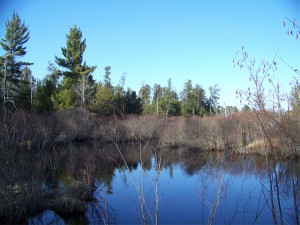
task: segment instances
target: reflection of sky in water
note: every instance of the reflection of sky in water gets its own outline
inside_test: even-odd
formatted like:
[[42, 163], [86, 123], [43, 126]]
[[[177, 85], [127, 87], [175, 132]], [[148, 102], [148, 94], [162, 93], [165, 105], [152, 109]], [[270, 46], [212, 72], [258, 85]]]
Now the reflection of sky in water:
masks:
[[[170, 169], [164, 169], [161, 173], [159, 179], [159, 207], [160, 211], [159, 218], [160, 224], [207, 224], [210, 207], [214, 200], [217, 196], [220, 178], [224, 175], [222, 185], [222, 195], [216, 211], [214, 224], [242, 224], [255, 222], [257, 224], [273, 224], [273, 218], [269, 207], [266, 203], [265, 198], [269, 199], [269, 185], [266, 180], [262, 179], [256, 174], [244, 172], [240, 172], [240, 174], [233, 174], [223, 170], [217, 171], [215, 170], [208, 173], [204, 170], [200, 170], [189, 176], [182, 170], [182, 166], [178, 165], [174, 165], [172, 169], [173, 177], [170, 176]], [[138, 203], [137, 192], [128, 173], [117, 169], [112, 184], [113, 190], [113, 194], [107, 196], [107, 200], [116, 213], [118, 217], [117, 221], [121, 224], [137, 224], [141, 223]], [[145, 194], [147, 203], [151, 210], [152, 215], [154, 215], [155, 203], [154, 187], [155, 171], [153, 168], [151, 171], [146, 171], [145, 178]], [[282, 209], [287, 209], [292, 203], [291, 199], [287, 199], [281, 196]], [[136, 170], [132, 172], [133, 177], [140, 181], [140, 165]], [[278, 199], [274, 199], [276, 205]], [[285, 212], [285, 217], [288, 216]]]
[[28, 225], [43, 224], [41, 225], [45, 224], [62, 225], [64, 225], [65, 224], [63, 220], [56, 214], [53, 211], [49, 210], [45, 210], [44, 212], [33, 218], [30, 218], [28, 221]]
[[[200, 209], [196, 195], [196, 187], [197, 183], [194, 177], [187, 177], [185, 173], [179, 168], [181, 167], [177, 165], [173, 167], [174, 177], [170, 178], [170, 173], [168, 169], [162, 171], [159, 178], [159, 195], [160, 221], [162, 224], [167, 223], [186, 223], [190, 221], [195, 223], [195, 218], [197, 218]], [[114, 179], [112, 184], [113, 188], [113, 195], [107, 196], [107, 200], [110, 204], [117, 212], [120, 223], [140, 223], [140, 214], [138, 204], [138, 199], [136, 189], [135, 189], [130, 177], [127, 172], [116, 171]], [[146, 200], [150, 208], [153, 215], [154, 215], [155, 201], [154, 184], [156, 175], [154, 170], [146, 171], [145, 178], [145, 192]], [[140, 165], [138, 169], [132, 172], [134, 178], [140, 180], [139, 176], [141, 175]], [[124, 182], [124, 175], [127, 179], [126, 185]], [[193, 209], [188, 209], [193, 205]]]
[[[216, 163], [215, 159], [212, 158], [200, 166], [195, 163], [187, 169], [187, 162], [180, 162], [164, 167], [159, 175], [159, 224], [208, 224], [210, 210], [214, 202], [217, 198], [218, 192], [221, 190], [220, 200], [217, 206], [215, 215], [214, 224], [274, 224], [271, 211], [270, 190], [270, 180], [265, 163], [260, 161], [245, 158], [237, 160], [229, 164]], [[103, 219], [99, 213], [99, 206], [110, 208], [109, 213], [110, 217], [115, 219], [118, 224], [141, 224], [140, 211], [137, 191], [132, 181], [132, 178], [137, 181], [140, 189], [142, 182], [140, 163], [137, 168], [132, 170], [132, 177], [131, 177], [126, 168], [116, 168], [111, 185], [112, 189], [110, 194], [106, 192], [106, 188], [101, 185], [96, 192], [96, 196], [101, 196], [101, 200], [98, 205], [89, 202], [88, 209], [85, 215], [87, 224], [100, 224]], [[154, 218], [155, 212], [155, 179], [157, 175], [155, 168], [155, 161], [153, 157], [150, 164], [148, 161], [147, 170], [144, 171], [145, 197], [150, 213]], [[293, 213], [293, 197], [291, 191], [283, 194], [282, 187], [287, 184], [283, 182], [280, 185], [280, 199], [283, 212], [283, 216], [286, 222], [292, 224], [296, 221], [289, 215]], [[64, 224], [63, 220], [52, 211], [48, 210], [29, 221], [29, 224]], [[274, 202], [277, 212], [277, 222], [280, 222], [278, 212], [277, 192], [274, 192]], [[280, 179], [280, 168], [277, 164], [276, 171]], [[272, 177], [274, 180], [274, 172], [271, 170]], [[152, 224], [151, 220], [148, 219], [148, 224]], [[200, 159], [197, 158], [194, 162]]]

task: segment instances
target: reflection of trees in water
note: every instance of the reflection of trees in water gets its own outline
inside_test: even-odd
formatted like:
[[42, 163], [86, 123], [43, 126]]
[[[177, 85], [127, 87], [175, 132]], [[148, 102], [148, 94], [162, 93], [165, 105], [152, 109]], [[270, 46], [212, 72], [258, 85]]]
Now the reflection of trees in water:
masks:
[[[286, 222], [291, 223], [299, 224], [299, 211], [300, 207], [299, 202], [300, 197], [299, 182], [299, 167], [297, 164], [284, 162], [279, 164], [276, 161], [270, 160], [267, 161], [268, 169], [268, 178], [267, 180], [268, 186], [263, 183], [263, 192], [266, 200], [268, 200], [267, 203], [269, 209], [272, 214], [274, 224], [285, 224]], [[291, 199], [293, 201], [287, 201]], [[295, 185], [298, 184], [298, 186]]]
[[[204, 160], [201, 160], [198, 166], [195, 163], [194, 159], [187, 161], [183, 160], [184, 163], [190, 163], [183, 166], [189, 176], [198, 173], [201, 178], [200, 196], [202, 207], [202, 220], [203, 224], [207, 220], [209, 224], [212, 224], [218, 207], [218, 213], [224, 223], [230, 224], [237, 220], [242, 223], [259, 223], [264, 215], [270, 214], [274, 224], [287, 224], [285, 223], [299, 224], [300, 195], [299, 182], [300, 175], [299, 164], [294, 160], [280, 162], [272, 159], [267, 160], [263, 157], [249, 156], [232, 156], [220, 154], [209, 154], [205, 157], [206, 161], [203, 165]], [[240, 196], [232, 197], [231, 189], [237, 187], [232, 187], [230, 177], [234, 178], [235, 176], [243, 177]], [[255, 177], [259, 182], [255, 187], [247, 187], [245, 180], [251, 176]], [[228, 209], [227, 201], [231, 201], [235, 198], [236, 204], [235, 208]], [[256, 206], [252, 206], [255, 202]], [[204, 216], [208, 214], [208, 218]]]
[[[159, 166], [160, 170], [156, 168], [156, 174], [159, 178], [159, 172], [163, 169], [168, 170], [172, 173], [174, 165], [179, 165], [185, 171], [188, 176], [199, 174], [201, 175], [201, 188], [200, 195], [203, 206], [202, 208], [203, 222], [213, 223], [218, 216], [218, 221], [230, 224], [238, 221], [242, 223], [260, 223], [265, 214], [273, 215], [273, 223], [283, 224], [288, 222], [299, 224], [299, 190], [300, 166], [295, 160], [285, 161], [278, 161], [270, 159], [267, 162], [265, 157], [250, 155], [227, 155], [221, 152], [205, 152], [193, 151], [185, 149], [175, 149], [165, 150], [151, 164], [151, 151], [146, 151], [143, 157], [141, 166], [144, 172]], [[124, 155], [131, 171], [137, 169], [137, 163], [140, 163], [139, 151], [130, 149], [124, 151]], [[240, 176], [240, 196], [235, 196], [236, 207], [232, 210], [232, 196], [236, 195], [231, 178], [234, 179]], [[255, 186], [248, 186], [247, 180], [249, 176], [260, 182]], [[156, 193], [159, 197], [158, 191], [159, 179], [154, 179], [154, 184], [153, 189]], [[118, 167], [125, 171], [124, 164], [119, 160]], [[156, 211], [158, 219], [159, 210]], [[114, 159], [119, 159], [115, 155]]]
[[[87, 215], [83, 217], [91, 224], [93, 220], [103, 224], [113, 223], [114, 212], [109, 207], [105, 199], [107, 194], [113, 193], [112, 181], [115, 175], [116, 168], [124, 172], [128, 170], [133, 172], [139, 168], [143, 171], [144, 175], [154, 169], [155, 175], [151, 181], [153, 185], [155, 207], [152, 212], [153, 223], [159, 223], [159, 204], [160, 200], [159, 179], [161, 170], [168, 170], [172, 176], [174, 165], [179, 165], [185, 172], [187, 176], [201, 175], [200, 191], [202, 210], [202, 215], [209, 215], [201, 220], [208, 222], [219, 221], [227, 223], [233, 223], [243, 216], [246, 220], [238, 220], [243, 222], [259, 223], [266, 212], [273, 217], [273, 224], [299, 224], [300, 198], [300, 164], [294, 160], [287, 160], [283, 161], [261, 157], [250, 155], [227, 155], [221, 152], [206, 152], [184, 149], [159, 149], [147, 148], [141, 156], [136, 145], [124, 145], [121, 150], [128, 167], [126, 167], [119, 153], [113, 145], [103, 145], [95, 143], [52, 149], [48, 152], [39, 152], [33, 153], [29, 151], [14, 150], [10, 152], [4, 151], [1, 157], [0, 178], [0, 186], [1, 205], [11, 202], [12, 198], [17, 199], [18, 207], [27, 208], [26, 214], [30, 215], [45, 208], [34, 208], [38, 205], [46, 205], [50, 198], [45, 196], [45, 190], [52, 190], [66, 187], [73, 182], [79, 182], [86, 187], [92, 187], [98, 180], [104, 187], [96, 198], [99, 202], [90, 202], [87, 206]], [[241, 177], [241, 196], [236, 197], [235, 209], [227, 207], [232, 198], [234, 188], [229, 177]], [[259, 182], [257, 186], [249, 187], [246, 181], [248, 177], [255, 177]], [[256, 205], [253, 209], [254, 199]], [[70, 216], [69, 220], [75, 218]]]
[[213, 224], [220, 204], [226, 197], [227, 192], [230, 185], [230, 179], [226, 176], [229, 166], [225, 156], [217, 152], [216, 154], [210, 154], [202, 155], [202, 158], [206, 158], [206, 161], [202, 160], [203, 164], [202, 164], [201, 172], [199, 172], [200, 178], [200, 191], [199, 196], [201, 200], [202, 216], [202, 223]]
[[[163, 151], [159, 150], [156, 146], [151, 144], [149, 139], [142, 141], [142, 136], [135, 136], [136, 142], [137, 140], [137, 145], [132, 148], [136, 151], [130, 151], [130, 154], [128, 154], [128, 150], [121, 145], [119, 145], [116, 141], [115, 145], [120, 157], [121, 156], [124, 167], [123, 174], [127, 173], [136, 191], [138, 199], [138, 208], [141, 220], [141, 223], [145, 225], [149, 223], [159, 225], [159, 200], [160, 196], [159, 189], [159, 182], [160, 174], [162, 170], [162, 155]], [[152, 170], [154, 166], [155, 173], [155, 178], [152, 177], [155, 200], [154, 199], [155, 204], [154, 209], [151, 205], [151, 201], [149, 202], [146, 197], [146, 176], [148, 176], [147, 172]], [[135, 158], [139, 165], [140, 172], [138, 179], [134, 176], [130, 167], [130, 163], [136, 160], [131, 160]], [[154, 158], [154, 165], [152, 165], [152, 158]], [[112, 157], [108, 157], [114, 161], [115, 161]], [[119, 167], [121, 167], [119, 163], [117, 163]]]
[[[24, 221], [29, 217], [45, 210], [50, 209], [56, 212], [66, 220], [73, 220], [74, 216], [68, 217], [69, 214], [75, 213], [83, 215], [87, 208], [86, 203], [92, 200], [93, 192], [95, 188], [95, 179], [98, 175], [104, 183], [110, 184], [111, 182], [115, 166], [106, 162], [104, 155], [105, 153], [101, 151], [95, 151], [89, 145], [75, 146], [70, 145], [54, 148], [48, 151], [41, 150], [33, 151], [26, 149], [14, 149], [10, 151], [4, 151], [0, 158], [1, 163], [0, 172], [0, 222], [15, 223]], [[96, 165], [100, 162], [101, 166]]]
[[[189, 177], [198, 173], [201, 177], [201, 191], [200, 195], [203, 203], [202, 215], [208, 215], [208, 217], [202, 218], [202, 222], [213, 223], [216, 215], [223, 218], [217, 219], [230, 224], [238, 221], [244, 223], [260, 223], [266, 213], [272, 216], [274, 224], [294, 223], [299, 224], [299, 204], [300, 194], [299, 189], [300, 167], [296, 160], [283, 161], [272, 159], [267, 160], [264, 157], [251, 155], [228, 155], [219, 152], [213, 153], [200, 152], [183, 149], [172, 150], [165, 150], [174, 152], [161, 156], [161, 164], [164, 169], [172, 170], [174, 164], [180, 165]], [[229, 206], [227, 201], [231, 201], [233, 195], [238, 193], [232, 193], [232, 189], [230, 177], [240, 177], [241, 183], [240, 196], [235, 196], [235, 208], [232, 208], [232, 204]], [[247, 178], [251, 177], [260, 182], [257, 185], [248, 187]]]

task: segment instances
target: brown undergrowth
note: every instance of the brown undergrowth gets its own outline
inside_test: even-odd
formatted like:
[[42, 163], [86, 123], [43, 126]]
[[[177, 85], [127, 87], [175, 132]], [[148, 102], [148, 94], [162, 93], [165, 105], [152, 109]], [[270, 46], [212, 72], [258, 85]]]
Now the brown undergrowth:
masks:
[[[295, 157], [299, 155], [300, 147], [300, 120], [297, 116], [289, 115], [283, 115], [280, 118], [267, 112], [242, 112], [229, 115], [227, 118], [223, 116], [186, 118], [184, 117], [175, 117], [167, 118], [162, 116], [152, 115], [119, 117], [115, 116], [109, 117], [100, 117], [82, 109], [76, 109], [46, 114], [36, 114], [24, 112], [6, 113], [1, 115], [0, 146], [1, 149], [27, 149], [33, 152], [42, 149], [50, 149], [54, 146], [61, 143], [67, 143], [90, 140], [96, 140], [105, 143], [124, 143], [147, 140], [156, 141], [160, 147], [174, 148], [179, 147], [183, 147], [198, 150], [216, 150], [229, 151], [234, 153], [251, 154], [274, 155], [280, 157]], [[137, 136], [142, 140], [135, 140]]]

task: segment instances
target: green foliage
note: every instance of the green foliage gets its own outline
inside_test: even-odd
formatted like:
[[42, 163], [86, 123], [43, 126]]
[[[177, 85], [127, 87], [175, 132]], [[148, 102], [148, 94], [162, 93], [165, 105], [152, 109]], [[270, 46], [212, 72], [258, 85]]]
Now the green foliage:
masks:
[[91, 67], [87, 67], [86, 62], [83, 62], [83, 54], [86, 48], [86, 39], [82, 40], [82, 33], [80, 29], [76, 27], [76, 24], [72, 29], [71, 27], [68, 35], [66, 35], [67, 40], [66, 43], [66, 48], [61, 48], [62, 52], [63, 58], [55, 57], [56, 61], [57, 64], [67, 70], [63, 73], [65, 77], [70, 77], [72, 82], [75, 82], [80, 76], [81, 75], [88, 75], [93, 72], [96, 68], [95, 66]]
[[244, 105], [242, 109], [242, 111], [251, 111], [251, 107], [250, 109], [249, 105]]
[[196, 101], [195, 96], [193, 92], [193, 87], [192, 82], [193, 81], [189, 80], [184, 84], [184, 88], [182, 92], [181, 93], [181, 109], [182, 115], [190, 117], [191, 116], [195, 115], [195, 103]]
[[87, 66], [86, 62], [83, 62], [83, 54], [86, 48], [86, 39], [82, 40], [82, 33], [80, 29], [75, 25], [66, 36], [66, 47], [61, 48], [62, 52], [63, 58], [55, 57], [56, 63], [60, 66], [66, 69], [63, 73], [64, 79], [63, 83], [60, 88], [59, 93], [53, 96], [52, 100], [55, 108], [59, 109], [76, 107], [80, 104], [81, 108], [85, 106], [86, 102], [92, 95], [94, 82], [92, 77], [92, 73], [96, 68], [96, 66]]
[[47, 80], [51, 81], [54, 87], [57, 88], [59, 84], [60, 77], [62, 76], [62, 72], [52, 63], [49, 60], [48, 64], [48, 68], [47, 68], [49, 73], [46, 77]]
[[161, 106], [162, 111], [164, 112], [166, 116], [176, 116], [180, 114], [180, 104], [177, 93], [172, 88], [172, 84], [171, 79], [168, 79], [168, 86], [163, 88], [162, 89], [162, 95], [160, 104]]
[[162, 88], [160, 84], [154, 84], [153, 91], [153, 97], [151, 106], [152, 110], [152, 112], [157, 113], [155, 114], [159, 114], [161, 111], [161, 106], [160, 102], [162, 95]]
[[101, 115], [108, 115], [113, 114], [114, 110], [114, 106], [115, 98], [113, 89], [109, 88], [106, 88], [103, 84], [99, 83], [100, 84], [97, 84], [95, 96], [89, 107], [91, 111]]
[[53, 104], [54, 108], [58, 110], [75, 108], [76, 104], [75, 100], [75, 96], [74, 91], [70, 88], [72, 81], [70, 78], [65, 78], [60, 88], [59, 87], [59, 91], [51, 96], [51, 100]]
[[220, 97], [219, 90], [220, 92], [220, 89], [216, 83], [214, 86], [210, 86], [209, 89], [210, 96], [208, 100], [209, 106], [209, 115], [213, 115], [217, 113], [218, 111], [218, 101]]
[[205, 102], [206, 101], [205, 90], [199, 85], [197, 83], [193, 89], [193, 93], [195, 101], [195, 115], [202, 116], [206, 115], [208, 111]]
[[121, 77], [120, 81], [118, 85], [114, 87], [115, 103], [114, 102], [116, 113], [120, 115], [124, 115], [125, 113], [125, 90], [124, 92], [125, 77], [126, 73], [124, 73]]
[[[59, 81], [59, 79], [61, 75], [61, 71], [58, 70], [53, 63], [48, 62], [48, 70], [49, 74], [41, 81], [37, 81], [36, 91], [33, 100], [33, 105], [34, 111], [39, 112], [49, 112], [54, 110], [54, 106], [52, 101], [51, 98], [52, 95], [53, 101], [55, 101], [55, 95], [58, 89]], [[56, 100], [56, 106], [60, 105], [58, 104]]]
[[129, 114], [141, 114], [143, 109], [142, 106], [141, 98], [138, 97], [135, 91], [131, 91], [129, 88], [126, 93], [125, 99], [126, 107], [126, 113]]
[[98, 114], [105, 115], [109, 115], [116, 113], [121, 115], [126, 114], [149, 114], [153, 113], [168, 116], [184, 115], [189, 117], [194, 116], [214, 115], [219, 109], [218, 102], [220, 89], [216, 85], [209, 88], [210, 95], [209, 99], [206, 98], [205, 92], [200, 85], [193, 86], [192, 81], [188, 80], [184, 85], [183, 89], [180, 93], [180, 100], [177, 93], [172, 87], [172, 82], [169, 78], [166, 88], [156, 83], [152, 89], [148, 84], [142, 86], [139, 91], [139, 98], [136, 92], [129, 89], [124, 91], [125, 72], [121, 79], [120, 84], [114, 87], [111, 81], [111, 67], [107, 65], [104, 69], [104, 76], [103, 83], [95, 84], [92, 74], [97, 66], [88, 66], [83, 59], [83, 55], [86, 48], [86, 39], [83, 39], [81, 30], [75, 25], [71, 28], [66, 36], [66, 46], [61, 48], [62, 53], [62, 57], [55, 57], [55, 62], [62, 68], [62, 72], [49, 62], [49, 73], [43, 80], [38, 82], [35, 87], [33, 77], [28, 67], [23, 67], [30, 64], [17, 59], [27, 54], [24, 45], [29, 39], [29, 33], [28, 29], [16, 13], [13, 13], [12, 19], [6, 22], [6, 32], [5, 36], [0, 43], [5, 52], [4, 56], [0, 57], [0, 76], [2, 83], [2, 94], [0, 102], [4, 107], [8, 108], [9, 103], [11, 108], [21, 107], [25, 109], [33, 108], [37, 112], [48, 112], [56, 109], [57, 110], [75, 108], [79, 106], [83, 108], [87, 106], [92, 111]]
[[33, 107], [36, 112], [49, 112], [54, 110], [54, 106], [52, 100], [51, 101], [51, 96], [54, 96], [56, 89], [55, 83], [51, 79], [47, 78], [45, 78], [42, 82], [38, 82], [37, 85], [36, 91], [33, 102]]
[[181, 93], [181, 111], [182, 115], [189, 117], [197, 115], [198, 116], [203, 116], [208, 115], [209, 110], [207, 106], [208, 106], [208, 101], [206, 98], [205, 91], [201, 86], [197, 84], [193, 87], [192, 81], [188, 80], [184, 85], [184, 89]]
[[32, 102], [34, 83], [34, 78], [33, 78], [31, 70], [26, 66], [23, 70], [22, 78], [20, 79], [18, 92], [16, 93], [15, 100], [16, 105], [21, 108], [26, 109], [28, 110], [32, 108]]
[[126, 106], [125, 93], [122, 89], [122, 92], [115, 92], [114, 106], [117, 114], [119, 115], [123, 115], [125, 114]]
[[109, 66], [107, 66], [103, 69], [105, 70], [104, 79], [104, 86], [108, 89], [114, 88], [113, 87], [111, 84], [111, 80], [110, 76], [111, 72], [111, 67]]
[[142, 85], [142, 86], [139, 91], [139, 96], [141, 99], [143, 111], [143, 114], [149, 114], [151, 111], [150, 100], [151, 102], [151, 89], [150, 85], [146, 84], [147, 85]]
[[[25, 62], [18, 60], [19, 57], [23, 57], [26, 53], [26, 48], [24, 45], [29, 39], [29, 34], [28, 27], [23, 23], [21, 21], [17, 13], [13, 12], [12, 18], [6, 22], [6, 30], [5, 37], [1, 40], [0, 44], [5, 53], [0, 59], [1, 71], [2, 91], [1, 95], [2, 95], [3, 108], [8, 104], [12, 105], [15, 107], [19, 107], [14, 103], [16, 103], [17, 93], [19, 92], [22, 75], [22, 68], [27, 65], [31, 65], [31, 63]], [[21, 91], [23, 94], [24, 90]]]

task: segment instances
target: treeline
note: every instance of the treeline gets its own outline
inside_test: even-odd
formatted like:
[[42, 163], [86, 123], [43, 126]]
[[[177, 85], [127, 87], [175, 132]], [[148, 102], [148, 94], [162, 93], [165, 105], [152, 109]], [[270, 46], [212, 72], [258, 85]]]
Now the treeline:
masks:
[[[24, 62], [20, 60], [27, 52], [25, 45], [29, 38], [29, 31], [27, 26], [22, 22], [17, 13], [13, 13], [12, 18], [6, 22], [6, 33], [0, 44], [5, 53], [0, 57], [1, 97], [0, 102], [3, 110], [17, 110], [19, 109], [30, 110], [37, 112], [48, 112], [58, 110], [76, 108], [78, 107], [87, 109], [92, 112], [102, 115], [121, 114], [163, 114], [167, 116], [175, 116], [179, 115], [190, 116], [194, 116], [215, 115], [216, 113], [225, 112], [224, 108], [219, 106], [218, 102], [219, 96], [219, 89], [217, 85], [210, 86], [208, 95], [205, 91], [199, 84], [194, 84], [189, 79], [184, 85], [183, 90], [178, 93], [173, 89], [171, 79], [169, 79], [166, 87], [156, 84], [152, 87], [147, 84], [142, 85], [138, 93], [130, 88], [126, 89], [124, 87], [126, 76], [125, 72], [121, 77], [119, 84], [113, 86], [111, 80], [111, 67], [107, 65], [104, 69], [103, 81], [96, 82], [92, 76], [97, 66], [90, 66], [84, 61], [83, 57], [86, 46], [86, 39], [83, 38], [81, 30], [76, 25], [70, 29], [66, 37], [66, 46], [61, 48], [62, 57], [55, 57], [55, 63], [49, 62], [48, 69], [48, 73], [43, 80], [36, 80], [29, 67], [34, 63]], [[237, 111], [237, 107], [228, 107], [228, 111]]]

